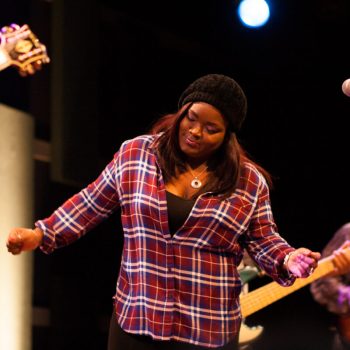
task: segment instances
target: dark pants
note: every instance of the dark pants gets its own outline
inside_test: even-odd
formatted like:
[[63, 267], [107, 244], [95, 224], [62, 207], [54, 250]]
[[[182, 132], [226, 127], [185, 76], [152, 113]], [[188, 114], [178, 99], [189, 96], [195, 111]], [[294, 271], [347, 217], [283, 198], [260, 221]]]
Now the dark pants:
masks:
[[[140, 335], [136, 335], [126, 332], [119, 326], [115, 316], [114, 311], [110, 323], [108, 343], [108, 350], [165, 350], [208, 350], [208, 348], [194, 345], [186, 343], [174, 341], [157, 341], [148, 336]], [[238, 350], [237, 340], [236, 340], [229, 343], [222, 347], [215, 348], [215, 350]]]

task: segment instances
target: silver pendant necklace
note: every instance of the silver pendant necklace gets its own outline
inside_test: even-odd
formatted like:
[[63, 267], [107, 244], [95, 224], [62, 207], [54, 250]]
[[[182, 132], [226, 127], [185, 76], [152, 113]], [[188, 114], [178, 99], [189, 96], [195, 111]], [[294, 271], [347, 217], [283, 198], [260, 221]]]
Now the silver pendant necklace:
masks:
[[202, 182], [196, 177], [191, 181], [191, 187], [195, 189], [197, 189], [201, 187], [202, 186]]
[[200, 179], [199, 178], [207, 169], [207, 165], [202, 171], [200, 174], [196, 175], [193, 172], [189, 166], [189, 168], [190, 172], [193, 177], [193, 179], [190, 184], [192, 188], [197, 189], [199, 189], [202, 185], [202, 183]]

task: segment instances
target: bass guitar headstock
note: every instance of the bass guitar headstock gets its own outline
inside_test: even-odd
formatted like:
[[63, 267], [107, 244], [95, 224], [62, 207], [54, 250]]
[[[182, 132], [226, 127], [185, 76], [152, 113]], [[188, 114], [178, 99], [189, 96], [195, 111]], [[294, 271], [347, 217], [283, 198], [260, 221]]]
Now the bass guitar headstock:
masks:
[[16, 67], [21, 75], [33, 74], [36, 70], [40, 69], [42, 65], [50, 62], [45, 45], [39, 42], [38, 38], [36, 36], [30, 29], [28, 25], [20, 26], [16, 24], [12, 24], [9, 26], [5, 26], [0, 31], [0, 71], [10, 66]]

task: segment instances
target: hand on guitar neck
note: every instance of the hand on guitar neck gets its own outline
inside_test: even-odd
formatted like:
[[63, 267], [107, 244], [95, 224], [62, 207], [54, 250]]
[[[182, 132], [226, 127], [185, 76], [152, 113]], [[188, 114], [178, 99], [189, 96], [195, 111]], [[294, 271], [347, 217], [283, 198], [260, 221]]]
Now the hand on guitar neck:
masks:
[[317, 267], [318, 261], [322, 255], [317, 252], [313, 252], [306, 248], [299, 248], [287, 255], [285, 260], [283, 264], [284, 269], [296, 277], [305, 278], [309, 276]]
[[21, 76], [33, 75], [36, 71], [41, 69], [42, 65], [50, 62], [48, 55], [47, 57], [46, 47], [40, 43], [38, 39], [29, 28], [27, 24], [21, 27], [16, 24], [10, 24], [12, 25], [3, 27], [0, 32], [0, 71], [8, 67], [13, 66], [17, 68]]
[[343, 243], [341, 247], [333, 252], [333, 257], [334, 271], [329, 275], [332, 276], [337, 276], [347, 274], [350, 272], [350, 248], [350, 241], [348, 240]]

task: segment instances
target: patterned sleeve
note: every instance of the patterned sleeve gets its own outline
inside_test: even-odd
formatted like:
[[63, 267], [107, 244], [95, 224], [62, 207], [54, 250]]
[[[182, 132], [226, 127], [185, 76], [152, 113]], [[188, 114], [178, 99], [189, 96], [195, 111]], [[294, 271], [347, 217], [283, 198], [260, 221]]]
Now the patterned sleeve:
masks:
[[246, 240], [247, 249], [251, 257], [255, 260], [259, 267], [263, 270], [278, 283], [285, 286], [289, 286], [295, 281], [295, 277], [291, 277], [286, 273], [282, 271], [283, 260], [288, 253], [294, 250], [279, 234], [272, 213], [268, 186], [265, 180], [261, 174], [259, 174], [259, 185], [257, 202], [249, 227]]
[[116, 153], [115, 157], [106, 167], [96, 180], [78, 193], [73, 196], [57, 209], [53, 213], [50, 217], [36, 222], [35, 226], [43, 230], [44, 234], [43, 242], [40, 248], [44, 252], [48, 254], [52, 252], [56, 249], [72, 243], [105, 219], [113, 213], [113, 211], [119, 207], [119, 199], [116, 182], [116, 165], [119, 153]]

